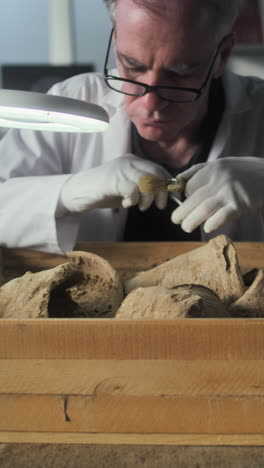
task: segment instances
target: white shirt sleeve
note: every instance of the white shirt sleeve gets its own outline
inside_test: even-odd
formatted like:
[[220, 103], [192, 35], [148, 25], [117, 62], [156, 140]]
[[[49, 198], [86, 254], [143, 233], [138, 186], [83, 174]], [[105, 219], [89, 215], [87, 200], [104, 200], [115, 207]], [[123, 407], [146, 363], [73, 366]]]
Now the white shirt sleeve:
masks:
[[33, 132], [29, 130], [9, 130], [0, 143], [0, 245], [8, 247], [23, 247], [61, 254], [68, 250], [72, 250], [75, 243], [79, 228], [79, 217], [70, 215], [57, 219], [55, 215], [58, 199], [62, 186], [70, 175], [70, 167], [67, 163], [68, 158], [67, 151], [67, 135], [49, 132]]

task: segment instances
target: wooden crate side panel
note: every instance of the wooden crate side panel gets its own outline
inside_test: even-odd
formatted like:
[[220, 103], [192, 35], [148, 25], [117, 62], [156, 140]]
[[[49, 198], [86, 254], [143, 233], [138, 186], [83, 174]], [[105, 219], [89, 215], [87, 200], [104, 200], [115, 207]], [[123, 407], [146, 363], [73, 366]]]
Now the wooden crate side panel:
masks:
[[[106, 242], [89, 242], [76, 244], [76, 250], [87, 251], [101, 256], [109, 261], [113, 266], [119, 270], [124, 271], [128, 270], [132, 272], [151, 268], [168, 260], [174, 257], [186, 253], [205, 244], [202, 242], [121, 242], [116, 243]], [[17, 271], [20, 273], [26, 269], [33, 271], [37, 271], [41, 269], [54, 267], [63, 262], [67, 261], [67, 257], [22, 249], [7, 249], [3, 248], [3, 258], [7, 269], [11, 271]], [[264, 266], [264, 244], [260, 242], [238, 242], [234, 243], [242, 269], [247, 270]]]
[[66, 397], [50, 395], [0, 395], [0, 410], [1, 414], [0, 431], [66, 432], [119, 433], [135, 433], [232, 434], [264, 434], [264, 399], [254, 398], [220, 398], [158, 397], [134, 397], [97, 394], [93, 396], [70, 396]]
[[264, 392], [263, 377], [264, 363], [260, 361], [185, 361], [79, 361], [48, 361], [21, 360], [7, 361], [1, 360], [0, 365], [0, 431], [58, 432], [117, 433], [127, 433], [216, 434], [264, 434]]
[[249, 460], [248, 467], [252, 459], [252, 446], [264, 446], [264, 435], [258, 434], [173, 434], [144, 434], [140, 433], [136, 434], [104, 433], [78, 433], [38, 432], [0, 432], [0, 442], [5, 443], [29, 443], [33, 444], [37, 443], [52, 444], [85, 444], [114, 445], [133, 445], [136, 447], [144, 445], [147, 447], [151, 445], [170, 446], [208, 446], [226, 446], [226, 450], [232, 446], [250, 446]]
[[0, 360], [0, 394], [29, 395], [65, 395], [88, 396], [92, 397], [100, 394], [124, 397], [157, 397], [166, 398], [175, 397], [230, 398], [264, 398], [264, 361], [249, 360], [245, 361], [188, 361], [166, 360], [27, 360], [20, 360]]
[[62, 319], [42, 319], [38, 320], [2, 320], [0, 328], [0, 359], [150, 359], [209, 360], [264, 360], [264, 348], [263, 344], [264, 328], [264, 319], [187, 319], [155, 321], [125, 321], [110, 319], [85, 319], [72, 320]]
[[[167, 242], [160, 243], [158, 242], [128, 243], [120, 242], [116, 243], [108, 242], [89, 242], [87, 243], [77, 243], [75, 250], [85, 251], [93, 253], [102, 257], [109, 261], [116, 269], [121, 270], [137, 271], [143, 269], [151, 268], [172, 258], [195, 248], [199, 247], [204, 244], [200, 242], [183, 243]], [[37, 271], [41, 269], [54, 267], [66, 261], [67, 257], [24, 249], [7, 249], [3, 249], [3, 258], [7, 270], [20, 272], [28, 268], [32, 271]]]

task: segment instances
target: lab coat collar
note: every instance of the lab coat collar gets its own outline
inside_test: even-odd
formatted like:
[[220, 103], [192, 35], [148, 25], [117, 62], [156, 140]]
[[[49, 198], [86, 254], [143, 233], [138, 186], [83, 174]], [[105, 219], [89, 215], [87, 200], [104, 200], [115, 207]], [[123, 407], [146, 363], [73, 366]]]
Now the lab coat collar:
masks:
[[124, 96], [123, 94], [109, 88], [109, 90], [104, 97], [103, 104], [110, 108], [116, 109], [122, 107], [124, 107]]
[[241, 77], [235, 74], [230, 71], [226, 70], [223, 76], [223, 82], [225, 94], [225, 112], [230, 113], [239, 113], [248, 111], [252, 106], [247, 94], [246, 90], [245, 85], [242, 84]]
[[231, 123], [236, 114], [245, 112], [252, 108], [252, 104], [250, 101], [246, 91], [246, 87], [243, 80], [245, 79], [229, 71], [225, 71], [223, 78], [223, 83], [225, 95], [225, 107], [224, 112], [213, 143], [212, 147], [208, 156], [208, 161], [216, 160], [222, 154], [231, 129]]
[[[105, 84], [107, 91], [104, 97], [103, 105], [105, 105], [110, 108], [116, 109], [122, 107], [124, 107], [124, 96], [123, 94], [111, 89]], [[114, 76], [119, 76], [118, 70], [116, 69], [111, 69], [109, 73]]]
[[[104, 133], [104, 139], [106, 148], [111, 148], [113, 151], [112, 157], [110, 154], [110, 159], [115, 156], [131, 152], [131, 130], [132, 126], [127, 114], [124, 103], [124, 95], [110, 88], [105, 84], [106, 90], [103, 100], [103, 106], [107, 111], [110, 117], [111, 124], [109, 129]], [[117, 70], [111, 70], [111, 74], [118, 76]], [[117, 134], [119, 136], [117, 139]]]

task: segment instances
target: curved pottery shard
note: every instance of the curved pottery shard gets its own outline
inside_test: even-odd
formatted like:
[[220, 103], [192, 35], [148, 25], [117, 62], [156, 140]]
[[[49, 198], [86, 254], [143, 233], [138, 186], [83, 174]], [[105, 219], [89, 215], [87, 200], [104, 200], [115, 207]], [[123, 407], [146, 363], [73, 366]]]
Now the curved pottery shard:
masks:
[[74, 303], [67, 301], [67, 288], [73, 284], [81, 280], [82, 276], [80, 269], [71, 263], [66, 263], [54, 268], [37, 273], [28, 272], [21, 277], [12, 280], [3, 285], [0, 289], [0, 318], [40, 318], [68, 316], [74, 312]]
[[107, 261], [93, 254], [82, 252], [69, 253], [70, 261], [54, 268], [36, 273], [28, 272], [21, 277], [8, 282], [0, 288], [0, 318], [50, 318], [104, 317], [114, 316], [123, 298], [123, 286], [116, 272]]
[[213, 292], [204, 286], [196, 285], [183, 285], [177, 286], [171, 289], [164, 288], [163, 286], [155, 286], [143, 288], [139, 287], [130, 292], [121, 305], [116, 314], [115, 318], [120, 319], [174, 319], [188, 317], [213, 317], [217, 318], [230, 316], [225, 306]]
[[123, 284], [118, 274], [108, 261], [95, 254], [79, 251], [67, 252], [67, 255], [72, 262], [80, 268], [83, 274], [83, 281], [70, 288], [69, 293], [72, 301], [78, 305], [78, 312], [80, 316], [99, 317], [105, 317], [109, 318], [114, 316], [124, 297], [124, 291]]
[[144, 287], [160, 285], [169, 288], [183, 284], [199, 284], [207, 287], [213, 291], [220, 299], [224, 303], [228, 305], [237, 300], [245, 291], [245, 287], [239, 265], [235, 248], [231, 240], [226, 235], [221, 235], [213, 239], [203, 246], [193, 250], [185, 254], [180, 255], [150, 270], [138, 274], [125, 282], [125, 288], [127, 293], [138, 287]]
[[249, 282], [250, 284], [248, 288], [242, 296], [230, 306], [229, 311], [231, 316], [236, 317], [264, 317], [264, 269], [254, 269], [245, 276], [245, 280], [247, 283], [247, 278], [250, 278]]

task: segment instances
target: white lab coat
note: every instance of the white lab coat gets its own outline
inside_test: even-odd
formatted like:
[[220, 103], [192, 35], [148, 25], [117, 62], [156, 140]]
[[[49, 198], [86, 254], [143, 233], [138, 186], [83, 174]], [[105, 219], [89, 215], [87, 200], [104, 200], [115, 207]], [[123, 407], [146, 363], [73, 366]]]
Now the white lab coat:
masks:
[[[100, 73], [91, 73], [74, 77], [54, 86], [50, 92], [96, 103], [104, 107], [110, 116], [110, 126], [106, 132], [91, 134], [76, 134], [58, 133], [23, 130], [9, 130], [0, 143], [0, 245], [10, 247], [23, 247], [59, 253], [72, 249], [77, 241], [121, 241], [127, 216], [127, 210], [97, 209], [81, 215], [69, 215], [58, 220], [54, 217], [60, 190], [70, 174], [88, 170], [131, 151], [131, 125], [126, 115], [123, 104], [123, 95], [109, 89], [106, 85]], [[264, 81], [256, 78], [239, 77], [227, 71], [224, 80], [226, 103], [225, 111], [209, 155], [209, 160], [230, 156], [264, 156], [264, 134], [262, 121], [264, 113]], [[204, 240], [224, 232], [235, 241], [264, 241], [264, 224], [261, 214], [241, 217], [238, 221], [227, 224], [217, 231], [209, 235], [203, 235]]]

